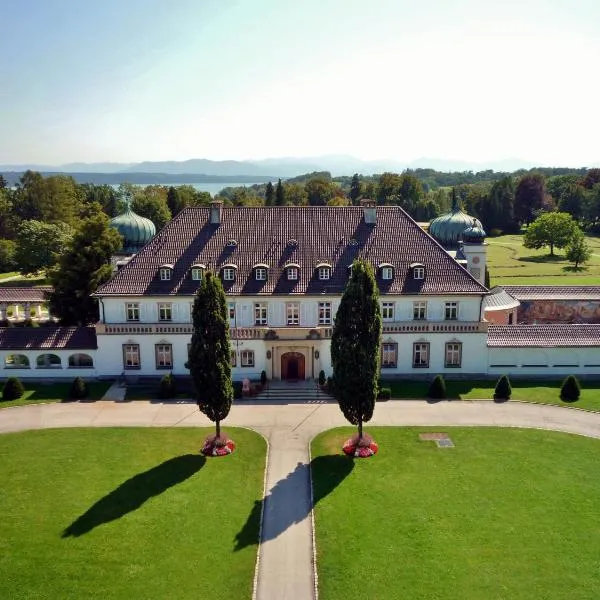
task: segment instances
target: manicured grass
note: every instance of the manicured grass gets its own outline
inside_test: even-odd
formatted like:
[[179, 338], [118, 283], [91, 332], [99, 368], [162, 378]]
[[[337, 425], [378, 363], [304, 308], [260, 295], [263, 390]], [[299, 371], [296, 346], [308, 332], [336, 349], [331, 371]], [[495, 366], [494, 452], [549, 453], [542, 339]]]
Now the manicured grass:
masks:
[[[23, 396], [17, 400], [9, 401], [3, 401], [0, 394], [0, 408], [32, 404], [54, 402], [59, 402], [68, 400], [72, 381], [67, 382], [53, 383], [49, 384], [22, 382], [25, 388], [25, 392]], [[109, 382], [88, 382], [89, 396], [86, 400], [91, 401], [100, 399], [112, 384]], [[0, 380], [0, 387], [3, 387], [6, 379]]]
[[[2, 482], [2, 518], [0, 522], [0, 598], [15, 600], [33, 598], [56, 599], [130, 599], [251, 598], [259, 523], [257, 517], [248, 521], [257, 500], [262, 497], [266, 444], [259, 435], [243, 429], [226, 429], [239, 446], [230, 457], [206, 459], [197, 454], [208, 429], [120, 429], [73, 429], [34, 431], [0, 436], [0, 476]], [[236, 550], [236, 535], [243, 530], [243, 539], [237, 539], [240, 549]]]
[[[582, 408], [590, 410], [600, 411], [600, 381], [580, 381], [582, 388], [580, 400], [571, 403], [560, 400], [560, 389], [562, 381], [511, 380], [512, 392], [511, 400], [515, 400]], [[497, 380], [459, 381], [446, 380], [447, 399], [470, 400], [492, 400]], [[393, 398], [404, 399], [421, 399], [426, 397], [429, 386], [429, 381], [396, 380], [382, 382], [381, 386], [391, 388]]]
[[598, 285], [600, 281], [600, 238], [587, 235], [586, 240], [592, 249], [593, 255], [588, 263], [581, 270], [573, 271], [571, 263], [564, 258], [564, 249], [556, 249], [554, 257], [549, 256], [549, 248], [544, 248], [539, 250], [523, 248], [523, 235], [506, 235], [487, 239], [488, 245], [487, 259], [492, 285]]
[[8, 278], [15, 277], [20, 275], [19, 272], [3, 272], [5, 273], [0, 273], [0, 281], [1, 281]]
[[[595, 500], [600, 497], [600, 480], [598, 466], [599, 440], [536, 430], [482, 428], [367, 428], [380, 445], [380, 453], [371, 459], [335, 459], [344, 440], [356, 430], [347, 428], [328, 431], [313, 441], [313, 473], [320, 600], [343, 600], [355, 596], [391, 600], [411, 599], [482, 600], [494, 599], [519, 600], [586, 600], [597, 597], [600, 586], [600, 514]], [[456, 447], [437, 449], [435, 442], [418, 440], [418, 432], [447, 431]]]
[[[31, 276], [25, 277], [21, 276], [17, 279], [5, 280], [0, 279], [0, 287], [34, 287], [50, 285], [49, 280], [43, 276]], [[19, 273], [15, 273], [14, 275], [19, 275]], [[9, 276], [8, 272], [5, 276]]]

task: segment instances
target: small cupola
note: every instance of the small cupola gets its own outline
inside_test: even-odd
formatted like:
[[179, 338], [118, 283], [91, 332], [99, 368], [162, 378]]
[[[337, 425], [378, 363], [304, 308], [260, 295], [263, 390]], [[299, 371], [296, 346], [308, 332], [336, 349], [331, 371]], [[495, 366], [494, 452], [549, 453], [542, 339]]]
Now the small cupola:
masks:
[[481, 225], [477, 220], [473, 219], [473, 222], [471, 226], [463, 231], [462, 236], [462, 241], [466, 243], [475, 244], [481, 244], [485, 241], [486, 233]]
[[410, 269], [412, 274], [412, 278], [415, 280], [424, 280], [426, 273], [425, 265], [421, 263], [415, 262], [410, 265]]
[[219, 225], [222, 221], [222, 214], [223, 202], [218, 200], [213, 200], [210, 204], [210, 213], [209, 220], [211, 224], [215, 225]]
[[393, 280], [394, 276], [394, 268], [393, 264], [387, 262], [383, 262], [378, 265], [378, 269], [379, 275], [382, 280]]
[[361, 206], [363, 207], [364, 219], [366, 224], [376, 225], [376, 201], [371, 199], [361, 199]]

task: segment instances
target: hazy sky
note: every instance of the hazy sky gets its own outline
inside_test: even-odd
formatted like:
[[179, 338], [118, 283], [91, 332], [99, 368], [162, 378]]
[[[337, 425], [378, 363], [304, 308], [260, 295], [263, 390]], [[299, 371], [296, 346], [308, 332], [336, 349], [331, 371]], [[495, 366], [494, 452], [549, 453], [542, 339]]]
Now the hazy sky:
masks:
[[345, 153], [368, 159], [385, 157], [402, 161], [426, 157], [480, 161], [517, 157], [541, 164], [583, 166], [600, 160], [600, 0], [0, 0], [2, 27], [0, 38], [0, 163], [47, 163], [107, 161], [180, 160], [191, 158], [236, 159]]

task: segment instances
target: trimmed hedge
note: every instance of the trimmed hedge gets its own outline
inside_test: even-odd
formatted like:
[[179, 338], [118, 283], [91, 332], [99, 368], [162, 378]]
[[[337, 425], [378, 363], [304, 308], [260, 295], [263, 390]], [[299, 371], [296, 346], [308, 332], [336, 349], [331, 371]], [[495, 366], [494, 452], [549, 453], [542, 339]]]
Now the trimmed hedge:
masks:
[[73, 381], [71, 386], [70, 393], [70, 399], [82, 399], [87, 397], [89, 393], [88, 387], [86, 382], [80, 377], [76, 377]]
[[508, 376], [504, 375], [499, 378], [499, 379], [496, 385], [494, 395], [494, 399], [509, 400], [512, 393], [512, 388]]
[[570, 375], [563, 381], [560, 392], [560, 397], [562, 401], [569, 402], [574, 402], [580, 399], [581, 387], [579, 381], [574, 375]]
[[428, 391], [427, 396], [432, 399], [446, 399], [446, 386], [445, 381], [442, 375], [436, 375], [431, 383]]
[[163, 376], [160, 382], [159, 386], [158, 395], [159, 399], [170, 399], [176, 397], [177, 391], [175, 379], [170, 373]]
[[381, 401], [382, 400], [389, 400], [391, 397], [391, 388], [387, 387], [382, 387], [384, 388], [380, 388], [378, 393], [377, 400]]
[[6, 382], [3, 387], [2, 394], [2, 399], [7, 401], [12, 400], [17, 400], [23, 395], [25, 390], [23, 385], [18, 378], [14, 377], [10, 377]]

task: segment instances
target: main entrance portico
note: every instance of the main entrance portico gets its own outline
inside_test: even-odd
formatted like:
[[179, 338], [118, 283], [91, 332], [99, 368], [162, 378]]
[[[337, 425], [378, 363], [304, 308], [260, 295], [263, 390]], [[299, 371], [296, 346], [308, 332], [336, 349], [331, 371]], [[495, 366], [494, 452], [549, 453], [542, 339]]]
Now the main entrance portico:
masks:
[[305, 355], [299, 352], [286, 352], [281, 357], [281, 380], [305, 380]]

